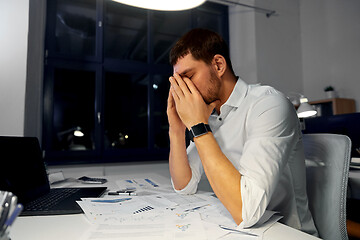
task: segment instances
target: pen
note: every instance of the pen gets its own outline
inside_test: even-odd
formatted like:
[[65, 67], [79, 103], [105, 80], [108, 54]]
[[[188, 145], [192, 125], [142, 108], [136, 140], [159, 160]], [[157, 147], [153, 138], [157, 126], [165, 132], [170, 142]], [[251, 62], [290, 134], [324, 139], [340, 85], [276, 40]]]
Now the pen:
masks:
[[258, 235], [251, 233], [243, 231], [242, 231], [235, 229], [229, 228], [222, 225], [219, 225], [219, 227], [225, 230], [227, 230], [243, 234], [251, 236], [258, 237]]
[[122, 192], [116, 191], [118, 192], [108, 192], [108, 195], [122, 195], [133, 196], [137, 194], [134, 192], [128, 192], [124, 191], [126, 192]]
[[193, 211], [197, 210], [204, 207], [209, 205], [210, 204], [205, 204], [207, 205], [200, 206], [185, 210], [184, 212]]
[[8, 217], [9, 211], [10, 206], [8, 202], [5, 202], [4, 206], [3, 204], [3, 209], [0, 220], [0, 234], [1, 236], [4, 232], [5, 227], [5, 223]]
[[133, 198], [121, 198], [119, 199], [103, 199], [91, 200], [91, 202], [104, 203], [117, 203], [130, 200]]
[[11, 215], [16, 207], [17, 207], [17, 200], [18, 200], [17, 196], [13, 195], [12, 196], [10, 200], [10, 207], [9, 214]]
[[5, 191], [0, 191], [0, 194], [2, 194], [2, 198], [0, 202], [0, 217], [1, 217], [3, 210], [4, 205], [3, 207], [3, 205], [5, 202], [7, 196], [7, 192]]
[[19, 203], [20, 204], [17, 204], [15, 208], [7, 220], [5, 224], [5, 225], [10, 226], [12, 225], [15, 220], [21, 212], [23, 209], [23, 205]]
[[21, 204], [17, 204], [13, 211], [6, 221], [4, 226], [1, 231], [2, 231], [2, 234], [6, 233], [7, 229], [10, 227], [21, 212], [23, 209], [23, 205]]
[[6, 199], [8, 192], [6, 191], [0, 191], [0, 194], [2, 194], [2, 198], [0, 202], [0, 207], [1, 207]]
[[1, 233], [3, 228], [3, 227], [7, 219], [9, 214], [11, 201], [13, 194], [10, 192], [5, 192], [5, 194], [3, 200], [2, 207], [2, 211], [0, 217], [0, 227]]

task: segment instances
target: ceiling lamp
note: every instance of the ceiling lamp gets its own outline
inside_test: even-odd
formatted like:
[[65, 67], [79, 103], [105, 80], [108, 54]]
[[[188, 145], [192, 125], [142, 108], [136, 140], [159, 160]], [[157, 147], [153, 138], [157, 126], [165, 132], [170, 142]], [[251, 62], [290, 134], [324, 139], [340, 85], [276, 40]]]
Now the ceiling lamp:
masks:
[[176, 11], [185, 10], [189, 9], [194, 8], [204, 3], [207, 0], [112, 0], [123, 4], [124, 4], [136, 7], [155, 10], [168, 11]]

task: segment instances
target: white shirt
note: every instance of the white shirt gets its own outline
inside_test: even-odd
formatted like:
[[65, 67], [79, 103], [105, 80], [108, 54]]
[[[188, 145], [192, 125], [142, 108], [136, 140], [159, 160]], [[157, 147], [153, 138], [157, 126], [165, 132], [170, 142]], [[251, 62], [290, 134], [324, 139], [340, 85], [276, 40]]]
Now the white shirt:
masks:
[[[243, 221], [239, 226], [244, 228], [252, 226], [257, 223], [264, 213], [266, 209], [280, 212], [284, 216], [281, 221], [285, 224], [314, 235], [318, 235], [308, 206], [305, 178], [305, 163], [299, 122], [294, 107], [281, 93], [270, 87], [257, 85], [248, 85], [239, 78], [227, 102], [221, 106], [219, 116], [215, 110], [209, 119], [209, 124], [216, 139], [222, 151], [241, 174], [242, 216]], [[192, 178], [184, 189], [175, 191], [184, 194], [192, 194], [196, 192], [197, 186], [204, 171], [195, 144], [191, 142], [187, 149], [188, 158], [192, 173]]]

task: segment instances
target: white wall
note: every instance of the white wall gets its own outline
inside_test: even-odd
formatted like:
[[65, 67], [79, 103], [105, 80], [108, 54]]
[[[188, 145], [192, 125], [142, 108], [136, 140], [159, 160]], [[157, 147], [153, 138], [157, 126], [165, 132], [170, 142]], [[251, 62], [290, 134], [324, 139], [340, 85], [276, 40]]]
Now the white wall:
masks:
[[[234, 71], [241, 78], [248, 83], [258, 83], [257, 57], [255, 28], [255, 12], [251, 9], [245, 7], [239, 6], [230, 6], [229, 9], [229, 14], [230, 50], [231, 48], [230, 55]], [[250, 5], [254, 5], [254, 0], [243, 1], [243, 3]]]
[[311, 100], [325, 99], [324, 86], [333, 85], [338, 93], [339, 97], [355, 99], [358, 113], [360, 109], [360, 78], [358, 72], [360, 65], [360, 0], [320, 0], [316, 1], [308, 0], [295, 1], [283, 0], [251, 1], [247, 0], [246, 4], [268, 9], [276, 10], [277, 16], [267, 17], [262, 13], [240, 7], [230, 7], [230, 44], [234, 68], [240, 76], [245, 76], [244, 80], [250, 83], [257, 82], [270, 85], [288, 95], [292, 92], [304, 93]]
[[300, 29], [299, 6], [298, 1], [278, 0], [270, 0], [268, 1], [254, 1], [240, 2], [250, 5], [272, 10], [276, 10], [277, 16], [266, 17], [263, 11], [256, 11], [252, 9], [238, 6], [231, 6], [229, 11], [230, 27], [230, 46], [232, 54], [231, 56], [235, 70], [247, 83], [260, 83], [266, 85], [271, 85], [286, 94], [293, 92], [303, 92], [302, 75], [301, 46]]
[[266, 85], [270, 85], [288, 95], [291, 92], [303, 92], [302, 72], [300, 22], [299, 1], [277, 0], [270, 0], [268, 1], [254, 1], [240, 2], [250, 5], [276, 11], [276, 16], [266, 17], [263, 11], [256, 11], [249, 8], [231, 6], [229, 11], [230, 27], [230, 47], [232, 54], [232, 59], [234, 67], [238, 74], [243, 77], [246, 82], [251, 83], [260, 83]]
[[356, 0], [320, 0], [316, 1], [304, 0], [300, 2], [302, 43], [303, 73], [304, 93], [312, 100], [322, 99], [326, 97], [323, 91], [325, 86], [330, 85], [334, 86], [340, 97], [348, 98], [352, 98], [356, 100], [357, 113], [360, 111], [360, 76], [359, 72], [360, 66], [360, 1]]
[[24, 131], [24, 109], [25, 97], [26, 75], [27, 47], [29, 0], [16, 0], [10, 1], [4, 0], [0, 0], [0, 135], [17, 135], [22, 136]]
[[281, 91], [288, 96], [290, 92], [303, 92], [302, 77], [301, 44], [299, 9], [299, 1], [279, 0], [270, 0], [266, 1], [256, 1], [257, 6], [276, 11], [276, 16], [266, 17], [264, 14], [256, 13], [256, 42], [258, 73], [258, 81], [263, 84], [270, 85]]

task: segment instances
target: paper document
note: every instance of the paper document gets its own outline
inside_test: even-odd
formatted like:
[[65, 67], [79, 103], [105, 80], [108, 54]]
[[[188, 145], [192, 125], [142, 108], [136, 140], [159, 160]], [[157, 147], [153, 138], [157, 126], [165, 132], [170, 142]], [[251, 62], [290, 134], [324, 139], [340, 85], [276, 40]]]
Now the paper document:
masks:
[[261, 239], [265, 231], [273, 224], [281, 218], [277, 216], [272, 212], [266, 211], [262, 219], [253, 228], [243, 229], [235, 223], [231, 215], [219, 200], [215, 197], [209, 194], [182, 195], [174, 192], [169, 181], [163, 179], [157, 176], [145, 177], [133, 176], [123, 178], [116, 181], [116, 185], [121, 189], [132, 189], [136, 192], [136, 196], [131, 195], [123, 196], [107, 196], [103, 198], [85, 198], [78, 202], [85, 214], [87, 218], [93, 225], [89, 230], [84, 233], [82, 240], [93, 239], [93, 240], [102, 239], [167, 239], [207, 239], [211, 240], [220, 239]]

